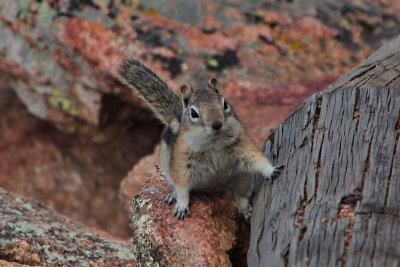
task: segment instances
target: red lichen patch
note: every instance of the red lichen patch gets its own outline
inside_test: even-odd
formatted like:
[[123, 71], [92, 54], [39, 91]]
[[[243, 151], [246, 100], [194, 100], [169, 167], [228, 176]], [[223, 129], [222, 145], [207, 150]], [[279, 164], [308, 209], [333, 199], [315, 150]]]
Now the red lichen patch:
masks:
[[247, 25], [243, 23], [237, 23], [229, 29], [228, 30], [229, 35], [235, 36], [235, 37], [244, 42], [258, 42], [260, 38], [264, 38], [270, 42], [272, 42], [274, 38], [269, 28], [265, 27], [260, 27], [256, 25]]
[[279, 13], [275, 10], [260, 10], [260, 9], [256, 11], [262, 17], [262, 21], [266, 24], [271, 26], [275, 26], [279, 24], [289, 24], [293, 22], [293, 21], [287, 14], [287, 12], [283, 13]]
[[199, 27], [195, 26], [191, 26], [187, 24], [183, 24], [179, 23], [160, 17], [155, 17], [153, 16], [146, 19], [151, 25], [169, 29], [174, 29], [178, 31], [180, 35], [188, 41], [188, 45], [192, 50], [201, 49], [208, 49], [224, 51], [225, 50], [236, 50], [239, 42], [235, 38], [231, 38], [227, 37], [220, 32], [215, 32], [211, 34], [205, 34]]
[[29, 72], [25, 69], [19, 66], [16, 62], [12, 60], [12, 61], [1, 60], [0, 63], [0, 68], [1, 76], [4, 80], [8, 75], [8, 78], [17, 78], [22, 80], [25, 82], [29, 82], [30, 78], [30, 76]]
[[71, 18], [65, 25], [59, 27], [64, 27], [63, 33], [58, 36], [61, 41], [64, 39], [67, 44], [90, 62], [101, 70], [107, 72], [112, 72], [121, 60], [122, 54], [120, 50], [120, 46], [114, 33], [101, 24], [77, 18]]
[[55, 59], [65, 70], [70, 72], [74, 74], [75, 75], [79, 75], [81, 74], [81, 70], [80, 69], [70, 58], [66, 51], [59, 48], [55, 48], [54, 51], [54, 57]]
[[195, 30], [186, 27], [180, 32], [184, 37], [188, 39], [188, 42], [191, 47], [195, 49], [197, 48], [208, 49], [213, 49], [222, 51], [227, 50], [236, 50], [239, 43], [236, 39], [232, 38], [228, 38], [219, 32], [214, 32], [216, 33], [204, 35], [197, 27]]
[[306, 35], [311, 37], [315, 40], [316, 40], [324, 38], [332, 38], [338, 35], [338, 31], [334, 29], [330, 28], [325, 25], [320, 21], [314, 18], [310, 17], [304, 17], [297, 21], [295, 25], [298, 31], [304, 36]]

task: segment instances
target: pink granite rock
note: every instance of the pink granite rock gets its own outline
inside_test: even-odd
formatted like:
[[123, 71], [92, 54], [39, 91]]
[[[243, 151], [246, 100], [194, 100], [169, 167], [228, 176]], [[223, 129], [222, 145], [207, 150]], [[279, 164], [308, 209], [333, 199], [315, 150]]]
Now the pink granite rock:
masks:
[[45, 266], [81, 266], [85, 265], [100, 266], [136, 266], [129, 242], [121, 241], [112, 238], [106, 233], [89, 229], [83, 225], [58, 214], [41, 203], [31, 199], [21, 197], [7, 192], [0, 188], [0, 259], [10, 262], [10, 265], [3, 265], [5, 261], [0, 261], [0, 266], [20, 266], [16, 263], [23, 264]]
[[237, 232], [239, 228], [237, 209], [235, 203], [227, 193], [222, 192], [210, 194], [192, 193], [190, 207], [192, 216], [178, 221], [172, 214], [174, 206], [165, 204], [164, 200], [171, 189], [160, 175], [152, 175], [146, 182], [140, 193], [133, 200], [133, 213], [132, 222], [134, 233], [134, 252], [137, 262], [145, 266], [153, 266], [157, 264], [161, 266], [232, 266], [229, 252], [237, 249]]
[[131, 204], [132, 198], [139, 193], [144, 184], [145, 180], [149, 177], [155, 172], [156, 168], [155, 168], [159, 163], [159, 146], [157, 146], [152, 154], [146, 156], [141, 159], [121, 182], [119, 193], [119, 198], [125, 209], [130, 215], [132, 211]]

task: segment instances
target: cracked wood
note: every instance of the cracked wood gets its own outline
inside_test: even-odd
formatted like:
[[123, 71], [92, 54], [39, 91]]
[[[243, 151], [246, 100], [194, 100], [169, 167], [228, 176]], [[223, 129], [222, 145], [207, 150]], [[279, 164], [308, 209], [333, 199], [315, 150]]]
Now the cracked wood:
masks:
[[274, 165], [283, 164], [287, 166], [282, 175], [271, 185], [264, 183], [257, 193], [252, 220], [251, 238], [248, 260], [249, 266], [400, 266], [400, 150], [399, 146], [400, 126], [400, 36], [390, 43], [378, 50], [363, 63], [346, 74], [324, 91], [313, 95], [296, 111], [279, 126], [266, 142], [265, 152], [273, 160]]

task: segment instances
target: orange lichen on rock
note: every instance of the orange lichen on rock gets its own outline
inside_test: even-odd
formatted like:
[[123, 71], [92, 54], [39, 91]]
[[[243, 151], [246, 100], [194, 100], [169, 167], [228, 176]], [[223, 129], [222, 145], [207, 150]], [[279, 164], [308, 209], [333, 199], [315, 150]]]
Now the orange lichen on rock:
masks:
[[110, 30], [101, 24], [78, 18], [71, 18], [66, 24], [59, 27], [64, 27], [61, 35], [59, 37], [60, 41], [65, 40], [66, 43], [85, 58], [92, 64], [96, 65], [100, 69], [106, 72], [109, 72], [115, 69], [123, 56], [120, 47], [121, 46], [115, 34]]

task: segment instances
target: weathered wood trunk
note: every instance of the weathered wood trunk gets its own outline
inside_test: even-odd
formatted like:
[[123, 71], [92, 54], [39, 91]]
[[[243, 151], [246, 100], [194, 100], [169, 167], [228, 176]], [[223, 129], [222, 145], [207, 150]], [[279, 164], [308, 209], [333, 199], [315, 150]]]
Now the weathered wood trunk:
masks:
[[265, 183], [261, 186], [256, 198], [251, 228], [252, 233], [248, 259], [249, 266], [400, 266], [400, 146], [399, 142], [400, 130], [400, 36], [377, 51], [364, 62], [343, 76], [326, 90], [311, 97], [279, 126], [266, 142], [265, 151], [275, 164], [285, 164], [286, 168], [282, 176], [271, 185]]

